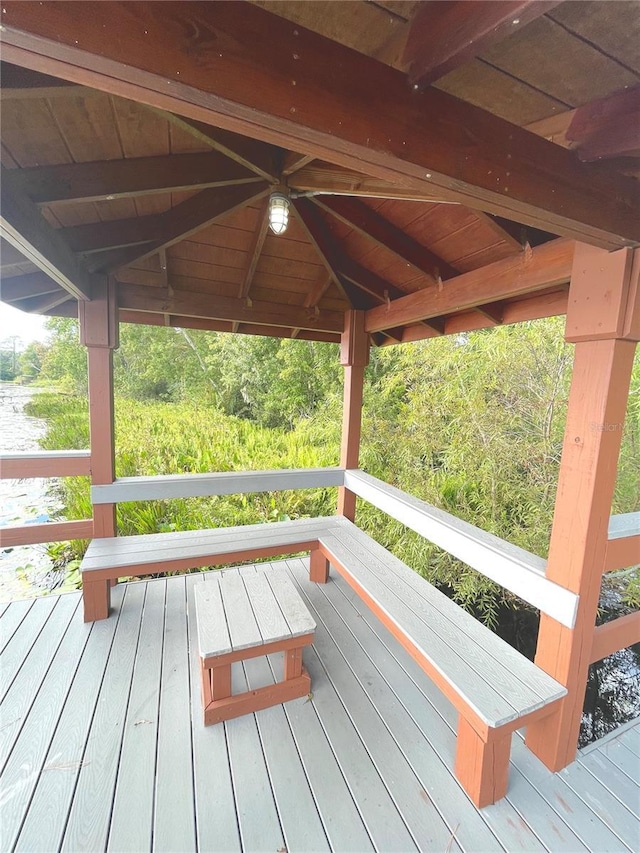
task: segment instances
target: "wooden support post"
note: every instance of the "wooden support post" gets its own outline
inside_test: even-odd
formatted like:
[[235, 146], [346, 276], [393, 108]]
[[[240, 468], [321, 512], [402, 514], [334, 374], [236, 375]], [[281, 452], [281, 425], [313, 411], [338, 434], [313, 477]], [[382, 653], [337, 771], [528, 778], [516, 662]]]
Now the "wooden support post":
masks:
[[328, 579], [330, 566], [329, 561], [319, 548], [316, 548], [310, 552], [310, 581], [317, 583], [326, 583]]
[[[357, 468], [359, 457], [364, 375], [364, 371], [369, 359], [369, 340], [365, 328], [365, 311], [350, 310], [345, 316], [345, 327], [341, 341], [341, 364], [345, 367], [343, 409], [343, 422], [340, 467], [345, 468]], [[355, 517], [356, 495], [344, 487], [339, 487], [338, 513], [353, 521]]]
[[566, 339], [576, 343], [574, 365], [546, 577], [580, 595], [575, 625], [572, 630], [542, 614], [535, 663], [568, 688], [568, 695], [558, 703], [557, 711], [528, 727], [527, 744], [551, 770], [557, 771], [575, 759], [588, 670], [591, 661], [597, 608], [605, 562], [611, 505], [616, 479], [618, 458], [638, 331], [640, 308], [637, 281], [640, 254], [626, 249], [610, 254], [581, 244], [576, 249], [568, 304]]
[[459, 714], [455, 766], [455, 774], [476, 806], [482, 808], [503, 798], [507, 794], [510, 749], [512, 733], [510, 728], [507, 732], [493, 729], [494, 736], [486, 740], [478, 733], [465, 717]]
[[[79, 303], [80, 335], [81, 343], [87, 346], [91, 466], [91, 485], [111, 484], [115, 478], [114, 411], [113, 380], [113, 349], [118, 346], [118, 327], [115, 282], [106, 278], [96, 278], [92, 301]], [[110, 537], [116, 535], [115, 504], [102, 504], [93, 506], [94, 526], [94, 537]]]

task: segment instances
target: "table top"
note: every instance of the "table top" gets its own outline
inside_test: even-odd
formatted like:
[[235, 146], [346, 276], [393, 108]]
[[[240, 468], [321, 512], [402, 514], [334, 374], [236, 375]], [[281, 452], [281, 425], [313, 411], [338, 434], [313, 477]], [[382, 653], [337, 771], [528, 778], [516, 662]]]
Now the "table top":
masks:
[[206, 582], [196, 584], [194, 588], [198, 635], [199, 655], [204, 659], [313, 633], [316, 625], [294, 585], [285, 573], [267, 566], [263, 569], [260, 565], [211, 572]]

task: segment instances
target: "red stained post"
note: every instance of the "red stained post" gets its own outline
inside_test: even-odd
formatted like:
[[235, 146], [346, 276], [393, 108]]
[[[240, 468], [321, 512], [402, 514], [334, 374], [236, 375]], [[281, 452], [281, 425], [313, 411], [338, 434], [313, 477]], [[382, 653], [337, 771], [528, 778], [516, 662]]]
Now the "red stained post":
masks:
[[[119, 328], [115, 279], [104, 277], [95, 277], [93, 281], [92, 300], [79, 303], [80, 341], [87, 347], [91, 467], [91, 485], [111, 484], [115, 478], [114, 400], [113, 381], [113, 351], [119, 344]], [[112, 537], [116, 535], [116, 516], [114, 504], [93, 505], [93, 537]]]
[[310, 552], [310, 581], [317, 583], [326, 583], [329, 576], [329, 561], [320, 549], [316, 548]]
[[477, 807], [482, 808], [503, 798], [507, 794], [510, 748], [512, 735], [511, 730], [499, 732], [486, 741], [461, 713], [458, 724], [455, 771], [457, 777]]
[[581, 595], [573, 631], [542, 614], [535, 662], [568, 689], [568, 695], [559, 703], [555, 712], [528, 727], [527, 744], [549, 768], [557, 772], [575, 759], [589, 664], [592, 658], [595, 625], [602, 575], [606, 568], [608, 528], [635, 349], [637, 340], [640, 305], [637, 283], [640, 253], [625, 249], [612, 253], [578, 244], [575, 255], [567, 313], [566, 340], [575, 343], [575, 357], [546, 577]]
[[[358, 468], [361, 431], [364, 373], [365, 368], [369, 361], [369, 341], [365, 326], [365, 312], [352, 310], [345, 314], [345, 327], [341, 341], [341, 363], [345, 368], [343, 407], [343, 422], [340, 467], [347, 468]], [[338, 513], [353, 521], [355, 517], [356, 495], [343, 487], [339, 487]]]

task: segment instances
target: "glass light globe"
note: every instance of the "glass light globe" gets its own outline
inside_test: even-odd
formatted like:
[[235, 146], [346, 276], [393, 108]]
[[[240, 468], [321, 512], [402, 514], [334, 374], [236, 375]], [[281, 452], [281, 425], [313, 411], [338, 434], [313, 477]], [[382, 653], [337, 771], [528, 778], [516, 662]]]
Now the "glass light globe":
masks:
[[269, 225], [273, 233], [277, 235], [283, 234], [286, 230], [288, 225], [290, 201], [287, 196], [282, 193], [275, 192], [271, 194], [269, 202]]

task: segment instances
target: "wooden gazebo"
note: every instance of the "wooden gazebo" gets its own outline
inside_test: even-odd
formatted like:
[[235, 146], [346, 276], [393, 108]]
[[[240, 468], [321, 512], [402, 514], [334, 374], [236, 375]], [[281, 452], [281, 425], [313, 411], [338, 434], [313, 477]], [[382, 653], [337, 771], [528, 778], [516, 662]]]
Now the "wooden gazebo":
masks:
[[[636, 344], [640, 338], [640, 169], [640, 8], [636, 2], [115, 2], [8, 2], [2, 4], [2, 69], [1, 300], [30, 313], [78, 318], [89, 361], [91, 446], [88, 452], [3, 459], [3, 477], [91, 474], [94, 518], [1, 531], [3, 544], [115, 536], [115, 502], [152, 494], [154, 483], [127, 483], [115, 477], [112, 360], [120, 322], [340, 342], [345, 384], [342, 457], [331, 482], [340, 485], [338, 515], [354, 520], [357, 494], [405, 517], [382, 487], [358, 478], [363, 373], [371, 348], [566, 313], [566, 339], [575, 344], [575, 360], [552, 537], [543, 566], [507, 550], [499, 554], [481, 531], [472, 535], [468, 561], [543, 610], [535, 665], [566, 689], [566, 696], [528, 730], [527, 746], [554, 772], [574, 761], [589, 664], [640, 639], [638, 612], [595, 629], [602, 572], [638, 563], [640, 536], [637, 515], [609, 522], [616, 468]], [[481, 806], [505, 792], [487, 765], [466, 788]], [[270, 199], [276, 191], [290, 200], [288, 229], [281, 235], [269, 230]], [[279, 471], [259, 486], [277, 489]], [[445, 542], [458, 554], [457, 531]], [[175, 487], [157, 484], [164, 496]]]

